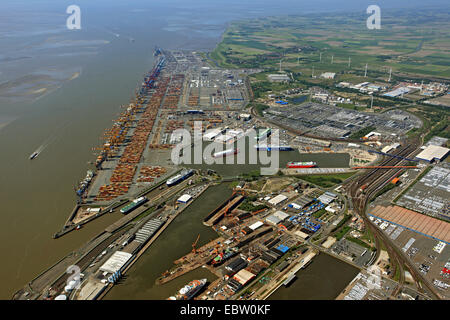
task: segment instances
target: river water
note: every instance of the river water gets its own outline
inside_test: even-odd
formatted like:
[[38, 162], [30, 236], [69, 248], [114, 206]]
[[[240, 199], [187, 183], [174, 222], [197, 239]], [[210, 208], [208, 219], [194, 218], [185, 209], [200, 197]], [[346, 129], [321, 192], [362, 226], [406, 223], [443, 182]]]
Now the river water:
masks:
[[[64, 29], [66, 1], [61, 1], [57, 4], [21, 2], [28, 9], [23, 11], [19, 1], [7, 3], [3, 13], [10, 9], [12, 19], [26, 14], [30, 19], [23, 18], [15, 30], [11, 24], [0, 24], [5, 29], [0, 32], [9, 36], [1, 38], [0, 68], [0, 80], [8, 89], [16, 79], [27, 83], [33, 78], [33, 85], [52, 89], [50, 93], [30, 101], [22, 97], [2, 97], [0, 104], [0, 200], [1, 204], [0, 247], [2, 254], [1, 271], [5, 276], [0, 287], [0, 298], [7, 299], [36, 275], [97, 234], [105, 227], [118, 219], [119, 215], [107, 215], [79, 230], [57, 240], [52, 240], [52, 235], [62, 227], [75, 203], [74, 186], [85, 176], [89, 161], [95, 160], [91, 149], [100, 144], [102, 132], [111, 126], [113, 120], [121, 110], [120, 105], [128, 103], [143, 76], [152, 66], [154, 45], [166, 48], [213, 48], [225, 27], [224, 23], [240, 15], [226, 10], [221, 13], [211, 14], [203, 8], [173, 8], [174, 5], [148, 7], [142, 2], [136, 7], [128, 7], [101, 0], [92, 5], [87, 1], [79, 1], [84, 19], [81, 31], [71, 33]], [[60, 89], [54, 89], [42, 75], [47, 73], [71, 75], [74, 70], [81, 71], [79, 77], [69, 81], [53, 84]], [[19, 58], [25, 57], [24, 52], [28, 42], [28, 60], [35, 62], [22, 67]], [[30, 154], [40, 147], [44, 147], [39, 157], [32, 161], [28, 159]], [[58, 47], [58, 58], [52, 57], [54, 47]], [[86, 51], [93, 53], [85, 55], [79, 53]]]

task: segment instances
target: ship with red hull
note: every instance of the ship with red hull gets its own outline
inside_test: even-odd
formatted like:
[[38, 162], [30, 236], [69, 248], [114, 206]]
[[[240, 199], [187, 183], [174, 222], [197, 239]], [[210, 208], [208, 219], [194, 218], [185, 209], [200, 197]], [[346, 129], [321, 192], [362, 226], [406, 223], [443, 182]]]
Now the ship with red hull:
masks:
[[286, 166], [288, 168], [312, 168], [317, 167], [317, 164], [318, 163], [310, 161], [312, 162], [288, 162]]

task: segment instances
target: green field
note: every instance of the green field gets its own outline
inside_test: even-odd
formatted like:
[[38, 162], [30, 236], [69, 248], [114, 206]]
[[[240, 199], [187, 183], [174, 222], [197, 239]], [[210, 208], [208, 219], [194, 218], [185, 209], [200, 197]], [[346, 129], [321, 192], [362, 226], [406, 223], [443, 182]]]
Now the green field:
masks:
[[353, 175], [355, 173], [344, 173], [342, 174], [318, 175], [301, 176], [301, 179], [322, 187], [327, 188], [332, 187], [336, 185], [341, 183]]
[[[234, 22], [225, 33], [222, 41], [210, 55], [223, 67], [256, 67], [277, 70], [282, 57], [283, 68], [295, 72], [300, 72], [310, 77], [313, 64], [317, 73], [328, 71], [347, 75], [340, 81], [348, 81], [363, 75], [366, 62], [369, 66], [367, 81], [373, 81], [381, 76], [387, 77], [387, 71], [392, 67], [394, 76], [401, 77], [407, 75], [419, 76], [424, 75], [445, 78], [450, 77], [450, 13], [443, 11], [422, 10], [419, 14], [416, 10], [383, 10], [381, 30], [370, 30], [366, 28], [367, 15], [363, 13], [336, 14], [322, 14], [318, 15], [271, 17]], [[351, 57], [351, 68], [347, 66]], [[323, 56], [320, 62], [320, 52]]]

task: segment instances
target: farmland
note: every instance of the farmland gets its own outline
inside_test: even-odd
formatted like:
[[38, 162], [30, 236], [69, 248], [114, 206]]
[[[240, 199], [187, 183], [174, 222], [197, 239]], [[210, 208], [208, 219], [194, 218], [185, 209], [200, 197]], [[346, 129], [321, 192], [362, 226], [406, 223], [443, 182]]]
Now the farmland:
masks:
[[[450, 74], [450, 19], [448, 12], [429, 11], [421, 12], [421, 17], [417, 18], [414, 11], [405, 11], [385, 10], [382, 17], [382, 27], [379, 31], [366, 29], [366, 13], [354, 13], [342, 15], [319, 15], [273, 17], [234, 22], [225, 33], [222, 41], [210, 56], [225, 67], [260, 67], [270, 69], [277, 69], [282, 58], [283, 68], [296, 73], [311, 75], [311, 65], [315, 66], [316, 72], [329, 72], [342, 73], [342, 81], [348, 81], [363, 75], [366, 63], [369, 71], [367, 81], [373, 81], [382, 74], [386, 75], [390, 67], [396, 77], [418, 77], [425, 76], [437, 78], [448, 78]], [[349, 57], [351, 62], [349, 67]]]

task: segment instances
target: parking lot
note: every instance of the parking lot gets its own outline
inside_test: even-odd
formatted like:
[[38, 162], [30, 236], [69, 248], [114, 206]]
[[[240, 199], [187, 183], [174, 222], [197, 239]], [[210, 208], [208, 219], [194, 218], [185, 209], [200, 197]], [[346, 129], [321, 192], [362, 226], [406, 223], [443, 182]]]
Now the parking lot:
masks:
[[320, 136], [337, 138], [346, 137], [360, 129], [372, 126], [387, 136], [392, 134], [401, 135], [413, 128], [420, 127], [420, 120], [409, 114], [405, 114], [399, 110], [394, 110], [381, 114], [371, 114], [314, 103], [306, 103], [300, 106], [291, 106], [288, 108], [271, 108], [266, 111], [265, 117], [277, 123], [303, 131], [307, 131]]

